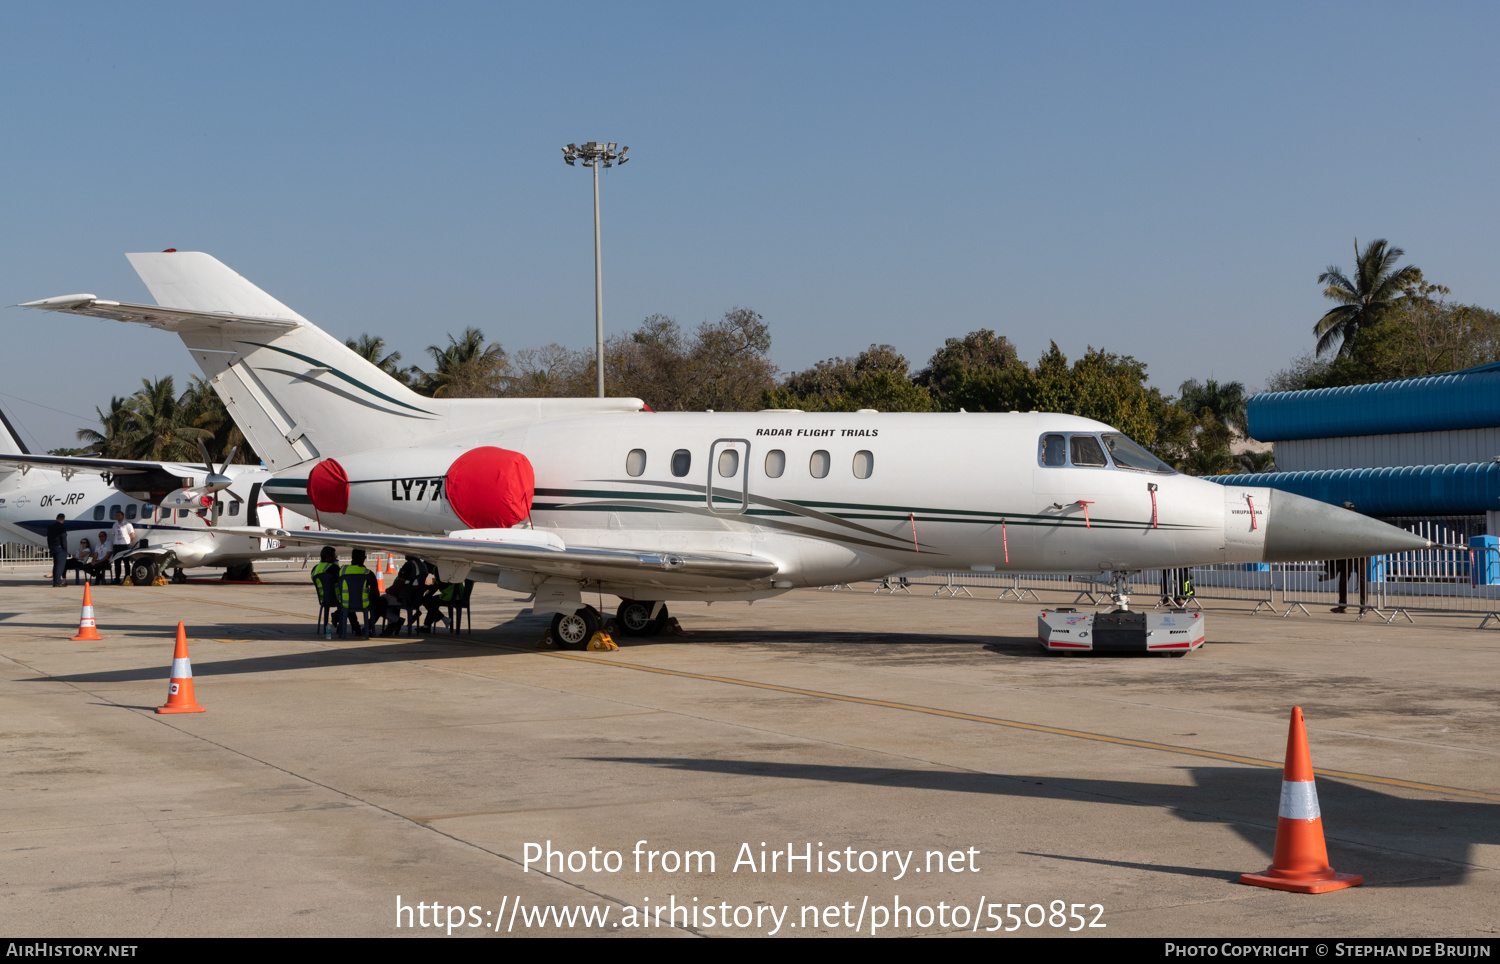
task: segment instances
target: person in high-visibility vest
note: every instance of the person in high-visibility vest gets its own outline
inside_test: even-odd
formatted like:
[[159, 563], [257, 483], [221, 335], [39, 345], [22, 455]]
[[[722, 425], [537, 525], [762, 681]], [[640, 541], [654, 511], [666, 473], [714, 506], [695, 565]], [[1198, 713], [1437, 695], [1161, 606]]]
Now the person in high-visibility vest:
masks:
[[[331, 626], [338, 623], [342, 611], [340, 590], [337, 584], [338, 569], [336, 548], [332, 546], [323, 546], [320, 555], [320, 561], [311, 569], [311, 578], [319, 595], [319, 604], [329, 606], [329, 621]], [[324, 598], [323, 588], [320, 584], [320, 576], [330, 571], [336, 583], [330, 594], [330, 598]]]
[[[339, 570], [339, 594], [342, 607], [346, 610], [354, 609], [359, 610], [370, 608], [374, 617], [373, 604], [377, 598], [377, 589], [374, 574], [363, 565], [366, 557], [365, 550], [357, 548], [351, 551], [351, 564], [343, 567]], [[362, 590], [352, 601], [349, 592], [349, 577], [357, 577], [363, 575], [363, 581], [355, 579], [355, 585], [360, 586]], [[351, 629], [356, 632], [360, 632], [360, 627], [357, 619], [351, 611], [349, 617]]]

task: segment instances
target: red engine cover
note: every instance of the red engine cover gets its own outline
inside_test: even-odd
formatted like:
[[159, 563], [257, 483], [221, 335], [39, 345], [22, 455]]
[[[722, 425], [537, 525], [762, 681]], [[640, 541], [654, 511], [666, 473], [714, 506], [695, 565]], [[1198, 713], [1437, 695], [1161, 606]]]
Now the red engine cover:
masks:
[[449, 468], [444, 482], [447, 501], [457, 516], [470, 528], [508, 528], [530, 516], [535, 486], [533, 467], [523, 454], [490, 446], [470, 450], [455, 460]]
[[326, 459], [315, 466], [309, 474], [308, 485], [308, 495], [314, 507], [320, 512], [334, 514], [342, 514], [347, 511], [349, 500], [349, 486], [347, 474], [342, 466], [334, 459]]

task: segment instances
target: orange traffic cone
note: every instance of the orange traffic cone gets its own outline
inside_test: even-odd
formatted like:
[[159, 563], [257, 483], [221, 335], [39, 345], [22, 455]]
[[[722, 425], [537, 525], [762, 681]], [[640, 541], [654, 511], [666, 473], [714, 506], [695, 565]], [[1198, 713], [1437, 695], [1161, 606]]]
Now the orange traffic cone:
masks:
[[99, 640], [103, 638], [98, 634], [89, 584], [85, 583], [78, 635], [70, 638], [75, 641], [88, 641]]
[[186, 640], [184, 623], [179, 622], [178, 626], [169, 686], [169, 694], [167, 704], [156, 708], [156, 713], [191, 713], [206, 712], [206, 708], [196, 702], [194, 695], [192, 673]]
[[386, 592], [383, 577], [383, 570], [378, 565], [375, 572], [378, 594], [382, 595]]
[[394, 555], [388, 556], [387, 574], [392, 575], [397, 575], [398, 571], [394, 564]]
[[1321, 893], [1359, 885], [1364, 881], [1361, 875], [1335, 873], [1329, 864], [1301, 707], [1294, 707], [1291, 716], [1280, 803], [1277, 834], [1272, 864], [1265, 872], [1258, 874], [1241, 874], [1241, 883], [1301, 893]]

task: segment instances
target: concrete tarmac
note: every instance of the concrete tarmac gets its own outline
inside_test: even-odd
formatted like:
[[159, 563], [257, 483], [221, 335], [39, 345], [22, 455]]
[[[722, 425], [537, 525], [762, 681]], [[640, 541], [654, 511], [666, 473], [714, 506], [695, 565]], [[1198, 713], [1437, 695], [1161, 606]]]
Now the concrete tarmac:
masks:
[[[548, 621], [503, 589], [476, 587], [473, 635], [331, 640], [313, 633], [316, 605], [306, 574], [293, 570], [257, 586], [99, 587], [93, 597], [103, 642], [74, 642], [82, 591], [50, 588], [34, 573], [0, 575], [4, 803], [0, 810], [0, 895], [14, 936], [327, 935], [399, 936], [596, 935], [903, 935], [1242, 937], [1430, 936], [1494, 939], [1500, 898], [1500, 634], [1466, 617], [1387, 627], [1324, 613], [1290, 618], [1208, 608], [1208, 647], [1185, 658], [1048, 658], [1035, 644], [1036, 603], [800, 591], [755, 604], [672, 605], [689, 636], [629, 641], [615, 654], [537, 650]], [[1363, 887], [1313, 897], [1240, 885], [1237, 875], [1266, 869], [1274, 842], [1287, 722], [1293, 704], [1305, 710], [1332, 866], [1365, 877]], [[201, 714], [161, 716], [177, 620], [186, 622]]]

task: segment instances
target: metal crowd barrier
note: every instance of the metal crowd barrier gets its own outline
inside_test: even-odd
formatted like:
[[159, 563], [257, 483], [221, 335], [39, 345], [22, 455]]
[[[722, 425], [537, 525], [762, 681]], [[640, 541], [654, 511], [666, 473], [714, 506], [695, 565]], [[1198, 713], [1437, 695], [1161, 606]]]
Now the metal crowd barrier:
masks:
[[50, 567], [52, 563], [51, 555], [45, 548], [28, 543], [19, 543], [9, 542], [0, 544], [0, 565], [11, 567], [32, 566], [41, 566]]

